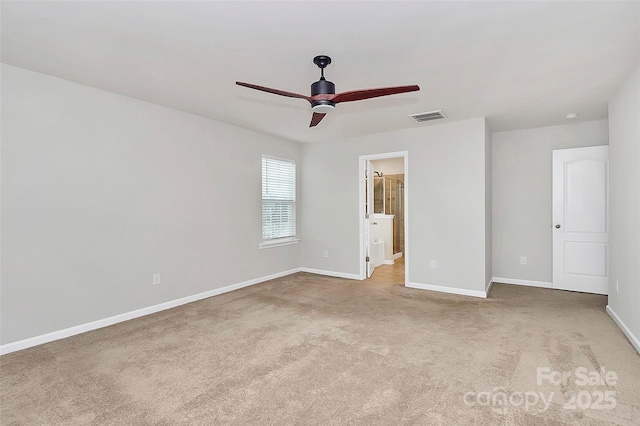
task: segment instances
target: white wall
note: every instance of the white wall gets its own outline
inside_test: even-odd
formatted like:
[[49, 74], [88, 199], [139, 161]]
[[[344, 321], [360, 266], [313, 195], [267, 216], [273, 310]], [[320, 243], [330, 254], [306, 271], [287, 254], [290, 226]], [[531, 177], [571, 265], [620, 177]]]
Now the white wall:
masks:
[[492, 195], [493, 188], [492, 179], [492, 135], [489, 127], [485, 122], [485, 209], [485, 282], [487, 289], [490, 287], [493, 276], [493, 230], [492, 232], [493, 222]]
[[[558, 126], [516, 131], [492, 133], [493, 153], [492, 163], [493, 229], [493, 277], [550, 283], [552, 276], [552, 150], [559, 149], [608, 144], [608, 127], [606, 119]], [[520, 256], [527, 256], [527, 265], [520, 265]]]
[[[640, 65], [639, 63], [618, 89], [609, 103], [610, 171], [610, 281], [608, 308], [635, 346], [640, 352]], [[619, 293], [615, 288], [615, 282], [619, 280]]]
[[[297, 144], [41, 74], [2, 65], [2, 207], [1, 344], [5, 344], [183, 297], [295, 268], [300, 266], [300, 246], [296, 245], [260, 250], [261, 232], [261, 153], [299, 160], [299, 148]], [[162, 273], [162, 285], [152, 286], [152, 273]]]
[[[485, 292], [485, 119], [478, 119], [413, 128], [394, 132], [357, 137], [333, 142], [303, 145], [302, 160], [305, 169], [301, 187], [304, 201], [301, 208], [304, 213], [302, 220], [303, 247], [302, 267], [358, 275], [360, 271], [359, 220], [359, 156], [398, 151], [409, 151], [406, 192], [408, 197], [409, 245], [407, 249], [409, 265], [409, 281], [416, 283]], [[430, 259], [438, 260], [438, 269], [430, 269]], [[329, 258], [323, 258], [323, 250], [329, 250]]]

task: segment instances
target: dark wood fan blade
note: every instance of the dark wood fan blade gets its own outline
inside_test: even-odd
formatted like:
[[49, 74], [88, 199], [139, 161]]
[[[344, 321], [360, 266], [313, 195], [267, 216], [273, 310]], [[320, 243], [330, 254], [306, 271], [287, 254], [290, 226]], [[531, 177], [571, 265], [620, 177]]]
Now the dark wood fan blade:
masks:
[[251, 84], [242, 82], [236, 82], [237, 85], [243, 86], [249, 88], [266, 92], [282, 96], [297, 98], [305, 99], [311, 103], [312, 101], [310, 97], [305, 95], [280, 90]]
[[359, 90], [344, 92], [335, 95], [331, 100], [335, 103], [356, 101], [390, 95], [415, 91], [420, 90], [419, 86], [415, 85], [409, 86], [402, 86], [382, 88], [373, 89]]
[[323, 113], [318, 113], [314, 112], [312, 117], [311, 122], [309, 127], [313, 127], [317, 125], [324, 117], [327, 114]]

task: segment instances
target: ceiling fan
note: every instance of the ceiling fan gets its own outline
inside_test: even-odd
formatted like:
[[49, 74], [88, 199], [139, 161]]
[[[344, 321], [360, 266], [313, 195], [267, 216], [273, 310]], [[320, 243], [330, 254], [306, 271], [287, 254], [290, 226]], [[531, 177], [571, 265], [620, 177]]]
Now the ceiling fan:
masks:
[[270, 88], [242, 82], [236, 82], [237, 85], [278, 95], [289, 97], [305, 99], [311, 104], [313, 112], [311, 122], [309, 127], [314, 127], [324, 118], [325, 114], [333, 110], [337, 103], [355, 101], [384, 96], [421, 90], [419, 86], [415, 85], [380, 88], [349, 91], [336, 94], [334, 83], [325, 79], [324, 74], [324, 68], [328, 66], [331, 62], [331, 57], [324, 55], [319, 55], [312, 60], [321, 70], [321, 79], [311, 84], [311, 96]]

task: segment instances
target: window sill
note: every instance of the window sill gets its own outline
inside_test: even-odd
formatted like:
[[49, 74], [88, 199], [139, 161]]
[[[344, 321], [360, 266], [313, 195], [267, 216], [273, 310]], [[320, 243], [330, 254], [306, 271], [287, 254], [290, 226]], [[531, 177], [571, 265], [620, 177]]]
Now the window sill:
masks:
[[300, 239], [293, 237], [289, 237], [291, 238], [283, 238], [271, 240], [263, 241], [259, 246], [260, 249], [263, 249], [275, 247], [293, 244], [299, 243]]

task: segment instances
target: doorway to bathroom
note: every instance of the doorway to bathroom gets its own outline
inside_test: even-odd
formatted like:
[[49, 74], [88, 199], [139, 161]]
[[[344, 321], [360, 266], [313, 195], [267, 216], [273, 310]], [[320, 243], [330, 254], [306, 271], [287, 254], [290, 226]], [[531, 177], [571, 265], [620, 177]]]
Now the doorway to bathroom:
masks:
[[361, 260], [360, 273], [361, 279], [382, 280], [391, 283], [406, 285], [408, 278], [408, 157], [408, 151], [395, 152], [360, 156], [360, 234]]

